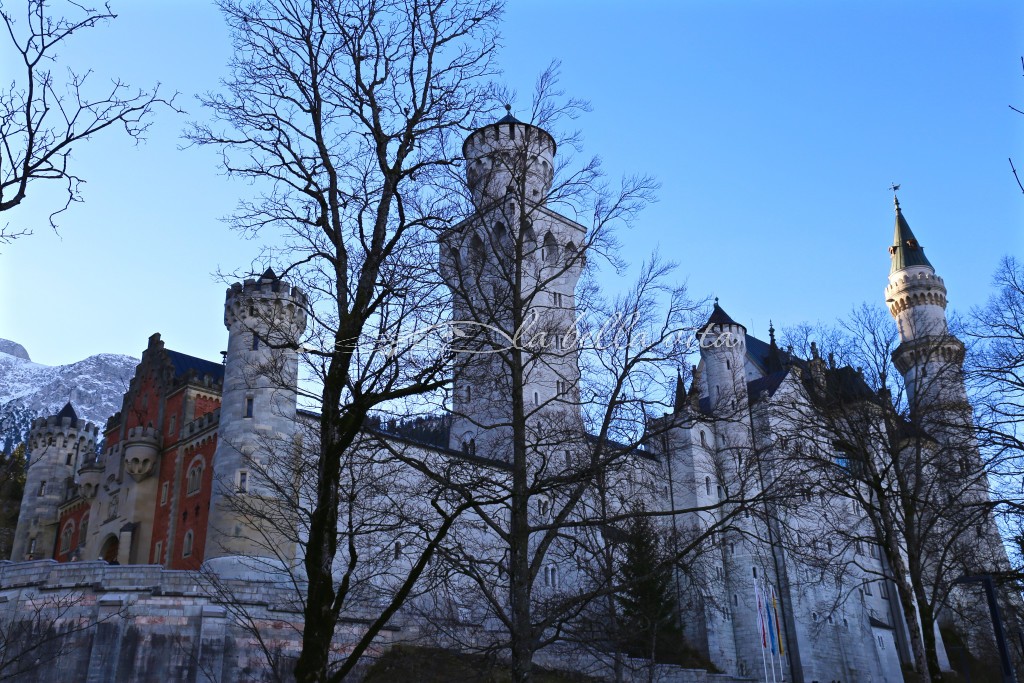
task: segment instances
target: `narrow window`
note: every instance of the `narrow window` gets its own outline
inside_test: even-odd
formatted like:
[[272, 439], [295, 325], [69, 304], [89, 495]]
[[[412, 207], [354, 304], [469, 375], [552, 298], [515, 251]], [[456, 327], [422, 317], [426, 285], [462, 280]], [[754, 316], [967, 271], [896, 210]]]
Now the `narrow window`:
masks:
[[753, 567], [752, 569], [753, 577], [756, 578], [758, 577], [758, 572], [756, 567]]
[[889, 591], [887, 582], [885, 580], [881, 580], [879, 588], [880, 594], [882, 598], [888, 600], [889, 598]]
[[163, 482], [161, 486], [161, 490], [160, 503], [161, 506], [166, 505], [168, 497], [169, 487], [169, 482]]
[[535, 406], [539, 406], [539, 394], [535, 390], [534, 395], [534, 404]]
[[153, 563], [156, 564], [163, 564], [162, 553], [162, 541], [156, 543], [154, 552]]
[[465, 394], [466, 396], [466, 401], [468, 402], [472, 401], [472, 387], [467, 385]]
[[250, 397], [246, 398], [245, 411], [244, 418], [252, 418], [254, 413], [254, 399]]
[[88, 530], [89, 519], [89, 515], [87, 512], [83, 517], [79, 525], [79, 545], [84, 546], [86, 541]]
[[38, 496], [42, 496], [45, 495], [46, 487], [46, 482], [45, 480], [40, 483], [39, 491], [38, 492]]
[[238, 474], [237, 492], [242, 493], [248, 493], [248, 472], [245, 470], [240, 470]]
[[60, 553], [64, 554], [70, 551], [74, 529], [74, 525], [72, 521], [68, 521], [62, 530], [60, 542]]
[[733, 604], [734, 606], [738, 606], [738, 595], [734, 593], [733, 596]]
[[68, 453], [66, 457], [66, 465], [71, 466], [73, 463], [73, 453], [69, 452]]
[[865, 583], [864, 586], [864, 591], [866, 595], [871, 596], [872, 594], [871, 588], [871, 584], [869, 583]]
[[711, 494], [711, 482], [710, 477], [706, 477], [705, 482], [706, 491], [706, 495], [710, 496]]
[[394, 547], [394, 560], [400, 559], [402, 552], [402, 545], [400, 541], [396, 541]]
[[255, 331], [252, 335], [251, 350], [255, 351], [259, 349], [259, 338]]
[[190, 530], [186, 532], [183, 543], [182, 556], [187, 557], [191, 556], [193, 547], [193, 532]]

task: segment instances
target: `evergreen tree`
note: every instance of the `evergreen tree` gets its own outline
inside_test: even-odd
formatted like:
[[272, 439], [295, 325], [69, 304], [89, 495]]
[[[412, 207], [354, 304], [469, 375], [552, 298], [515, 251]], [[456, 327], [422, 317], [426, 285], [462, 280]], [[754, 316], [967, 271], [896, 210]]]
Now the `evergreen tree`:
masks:
[[623, 561], [619, 571], [625, 589], [617, 596], [619, 608], [618, 628], [623, 649], [632, 656], [642, 657], [665, 663], [682, 663], [688, 653], [677, 618], [678, 606], [672, 584], [672, 566], [671, 559], [663, 546], [661, 534], [650, 518], [640, 514], [630, 520], [623, 545]]

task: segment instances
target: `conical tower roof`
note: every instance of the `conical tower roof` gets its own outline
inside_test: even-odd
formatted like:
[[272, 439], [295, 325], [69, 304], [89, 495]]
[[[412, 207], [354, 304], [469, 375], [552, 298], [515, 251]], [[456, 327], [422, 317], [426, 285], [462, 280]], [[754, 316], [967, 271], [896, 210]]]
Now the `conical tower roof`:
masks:
[[78, 417], [72, 405], [69, 400], [56, 416], [58, 422], [66, 418], [70, 418], [72, 426], [77, 423]]
[[713, 309], [706, 323], [701, 328], [702, 330], [714, 325], [731, 326], [737, 326], [746, 329], [745, 326], [738, 323], [727, 313], [720, 307], [717, 296], [714, 303]]
[[891, 267], [890, 274], [912, 266], [923, 266], [932, 267], [924, 253], [923, 248], [917, 241], [901, 211], [898, 199], [894, 196], [895, 214], [894, 244], [889, 248], [891, 259]]

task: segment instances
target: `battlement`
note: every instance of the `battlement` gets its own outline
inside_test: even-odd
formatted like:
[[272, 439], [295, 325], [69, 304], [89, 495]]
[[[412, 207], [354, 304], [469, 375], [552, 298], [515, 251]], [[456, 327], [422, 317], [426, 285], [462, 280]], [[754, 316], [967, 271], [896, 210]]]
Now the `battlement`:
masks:
[[890, 277], [890, 283], [885, 290], [887, 294], [906, 288], [915, 288], [920, 287], [941, 289], [945, 292], [945, 285], [942, 277], [934, 273], [930, 268], [918, 267], [918, 268], [902, 270], [894, 279]]
[[32, 422], [29, 437], [29, 442], [33, 449], [50, 444], [52, 439], [85, 440], [79, 449], [93, 449], [99, 435], [99, 428], [91, 422], [69, 417], [52, 416], [38, 418]]
[[216, 409], [199, 417], [184, 425], [182, 433], [186, 439], [196, 434], [205, 431], [207, 428], [220, 423], [221, 409], [217, 407]]
[[542, 202], [549, 191], [554, 173], [553, 157], [556, 151], [556, 143], [550, 134], [538, 127], [517, 120], [510, 114], [500, 121], [478, 129], [468, 136], [463, 145], [463, 153], [466, 160], [467, 183], [478, 206], [507, 195], [510, 187], [517, 192], [522, 182], [526, 195], [520, 199], [527, 201]]
[[303, 291], [274, 276], [272, 271], [268, 270], [260, 279], [248, 279], [241, 283], [234, 283], [226, 290], [225, 317], [225, 326], [230, 328], [238, 321], [248, 322], [249, 326], [286, 325], [295, 331], [296, 335], [305, 329], [307, 298]]

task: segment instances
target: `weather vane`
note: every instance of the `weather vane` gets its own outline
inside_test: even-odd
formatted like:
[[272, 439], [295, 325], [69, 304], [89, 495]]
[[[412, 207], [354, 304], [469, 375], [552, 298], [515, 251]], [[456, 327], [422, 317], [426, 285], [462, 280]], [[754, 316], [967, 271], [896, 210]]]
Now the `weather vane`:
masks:
[[895, 194], [900, 188], [900, 184], [892, 183], [889, 189]]

